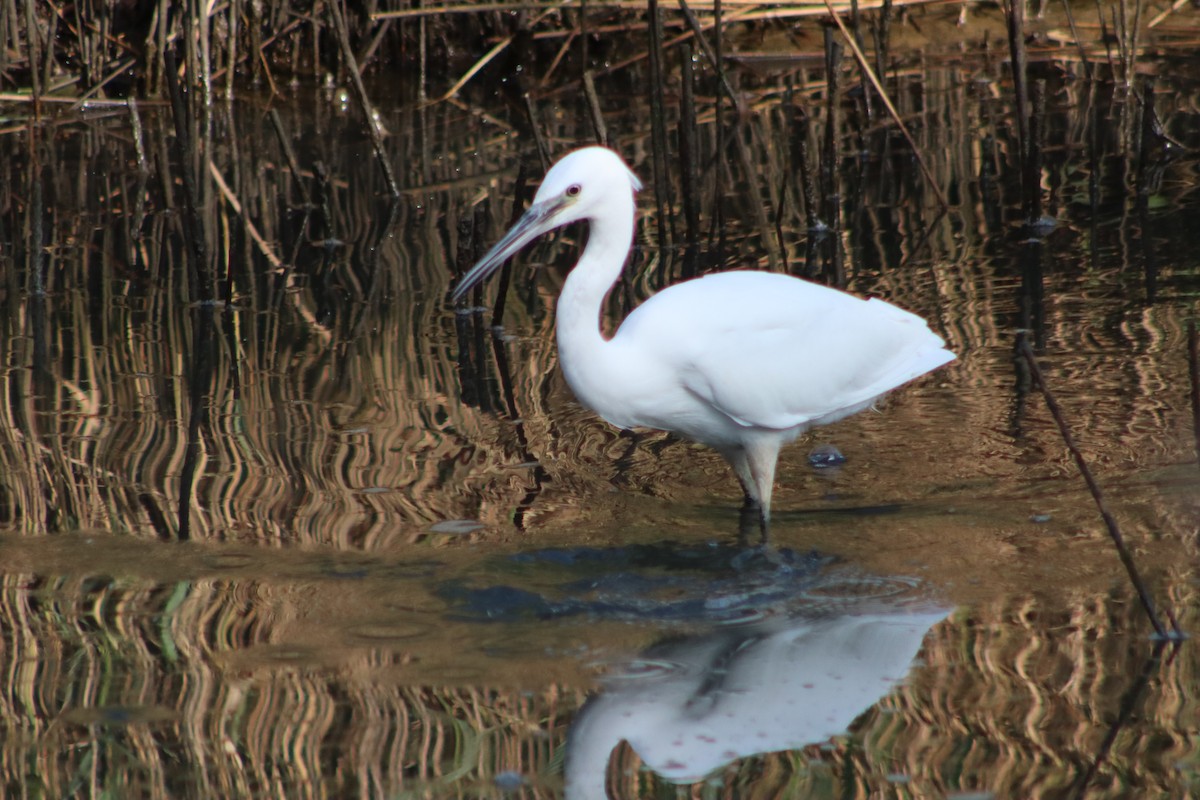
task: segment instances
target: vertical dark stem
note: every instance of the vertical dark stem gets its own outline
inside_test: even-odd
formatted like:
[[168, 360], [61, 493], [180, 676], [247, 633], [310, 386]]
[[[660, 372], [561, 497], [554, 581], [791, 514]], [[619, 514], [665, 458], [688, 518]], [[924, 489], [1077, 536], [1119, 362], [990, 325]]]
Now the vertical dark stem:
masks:
[[[46, 247], [44, 227], [44, 217], [45, 213], [41, 169], [38, 159], [31, 159], [28, 165], [29, 173], [29, 181], [27, 261], [29, 292], [34, 297], [42, 298], [46, 295], [45, 278]], [[35, 355], [45, 356], [44, 352]], [[46, 363], [39, 357], [40, 363]], [[35, 352], [37, 342], [35, 337]]]
[[877, 19], [875, 30], [875, 50], [876, 74], [882, 84], [886, 83], [887, 65], [887, 51], [889, 39], [892, 5], [892, 0], [883, 0]]
[[214, 334], [215, 324], [215, 310], [213, 304], [197, 304], [192, 307], [192, 341], [191, 362], [187, 377], [189, 401], [189, 412], [184, 459], [181, 465], [178, 515], [179, 521], [177, 536], [181, 542], [191, 538], [191, 508], [195, 491], [197, 467], [201, 453], [201, 428], [207, 417], [207, 395], [212, 381], [216, 339]]
[[1139, 149], [1139, 191], [1145, 192], [1149, 191], [1149, 166], [1161, 141], [1160, 132], [1155, 111], [1156, 79], [1149, 74], [1143, 80], [1139, 107], [1141, 111]]
[[1100, 26], [1100, 34], [1099, 39], [1104, 43], [1106, 59], [1109, 69], [1109, 73], [1112, 80], [1115, 81], [1116, 72], [1116, 68], [1113, 62], [1111, 47], [1111, 37], [1109, 33], [1104, 10], [1100, 0], [1095, 0], [1097, 16]]
[[1011, 58], [1011, 65], [1017, 116], [1019, 164], [1027, 163], [1029, 143], [1029, 109], [1027, 82], [1027, 62], [1024, 41], [1024, 0], [1008, 0], [1006, 20], [1008, 28], [1008, 36]]
[[1006, 17], [1016, 109], [1018, 133], [1018, 163], [1021, 176], [1023, 212], [1026, 223], [1033, 224], [1040, 216], [1040, 171], [1030, 106], [1027, 61], [1024, 39], [1024, 22], [1025, 0], [1008, 0]]
[[192, 329], [193, 343], [191, 364], [187, 376], [190, 403], [185, 454], [180, 475], [177, 537], [182, 541], [191, 538], [191, 507], [195, 484], [195, 474], [200, 454], [200, 429], [205, 416], [205, 395], [211, 381], [212, 369], [211, 357], [214, 321], [214, 289], [209, 269], [203, 226], [198, 211], [198, 194], [191, 156], [193, 144], [189, 123], [190, 119], [179, 83], [173, 52], [167, 52], [165, 56], [167, 81], [176, 133], [177, 158], [182, 173], [185, 209], [183, 222], [187, 251], [188, 272], [194, 304], [192, 308]]
[[[156, 0], [157, 9], [153, 18], [156, 22], [147, 40], [148, 46], [154, 55], [148, 69], [147, 84], [148, 94], [152, 96], [162, 96], [165, 84], [165, 56], [169, 49], [167, 44], [169, 31], [171, 0]], [[256, 26], [252, 23], [249, 28], [253, 37], [257, 32]], [[254, 58], [250, 58], [252, 66], [257, 66], [258, 60]], [[254, 14], [255, 4], [251, 4], [250, 13]]]
[[1139, 219], [1139, 240], [1142, 246], [1144, 283], [1147, 303], [1157, 302], [1158, 274], [1158, 262], [1154, 243], [1152, 218], [1149, 209], [1150, 197], [1155, 193], [1161, 172], [1155, 165], [1157, 149], [1162, 141], [1154, 109], [1156, 84], [1153, 76], [1146, 76], [1142, 83], [1142, 90], [1139, 105], [1140, 113], [1136, 206]]
[[[590, 67], [589, 66], [589, 37], [590, 35], [587, 23], [588, 16], [587, 11], [587, 4], [586, 0], [580, 0], [579, 14], [580, 40], [579, 50], [580, 60], [580, 69], [585, 82], [589, 82]], [[607, 145], [607, 141], [601, 142]], [[594, 95], [594, 85], [592, 89]]]
[[583, 83], [588, 105], [592, 127], [597, 143], [610, 148], [612, 143], [604, 121], [595, 87], [593, 76], [591, 70], [585, 70], [583, 77]]
[[1019, 251], [1019, 263], [1021, 278], [1021, 289], [1019, 298], [1021, 318], [1020, 327], [1031, 332], [1037, 347], [1044, 346], [1045, 333], [1044, 318], [1045, 294], [1044, 270], [1042, 261], [1044, 252], [1044, 243], [1039, 238], [1029, 237], [1021, 243]]
[[[418, 45], [419, 51], [418, 55], [419, 67], [418, 92], [418, 102], [424, 106], [428, 96], [428, 20], [426, 15], [421, 15], [418, 19]], [[425, 5], [425, 0], [418, 0], [418, 5], [422, 7]]]
[[[714, 0], [713, 7], [714, 22], [713, 33], [714, 68], [719, 83], [724, 83], [722, 5], [721, 0]], [[719, 249], [723, 249], [724, 236], [723, 171], [719, 168], [714, 171], [714, 196], [713, 223], [720, 236]], [[725, 154], [725, 143], [724, 106], [719, 89], [716, 93], [715, 114], [716, 151], [719, 162], [724, 160]]]
[[35, 10], [36, 3], [28, 0], [24, 3], [25, 9], [25, 16], [27, 56], [29, 60], [30, 83], [31, 95], [34, 101], [33, 108], [35, 119], [40, 115], [40, 107], [41, 85], [39, 76], [40, 64], [40, 58], [39, 37], [41, 28], [36, 19]]
[[[528, 170], [525, 160], [521, 160], [514, 190], [514, 203], [509, 223], [509, 229], [517, 222], [524, 212], [525, 202], [532, 193], [529, 186], [528, 177]], [[497, 284], [497, 297], [493, 312], [493, 326], [498, 327], [502, 326], [511, 275], [512, 258], [508, 258], [503, 266]], [[475, 291], [478, 305], [483, 287], [477, 287]]]
[[1046, 85], [1045, 80], [1038, 80], [1033, 82], [1032, 98], [1028, 128], [1029, 141], [1025, 151], [1022, 179], [1025, 219], [1031, 225], [1038, 224], [1043, 214], [1043, 202], [1041, 186], [1042, 156], [1045, 123]]
[[795, 205], [795, 215], [798, 219], [802, 213], [801, 207], [802, 201], [799, 188], [795, 188], [795, 177], [798, 173], [795, 158], [795, 120], [796, 112], [795, 105], [794, 76], [790, 73], [785, 76], [785, 93], [781, 111], [783, 116], [782, 121], [788, 147], [787, 167], [782, 170], [781, 181], [779, 218], [777, 218], [777, 228], [782, 228], [783, 222], [782, 217], [787, 211], [789, 198]]
[[1193, 429], [1198, 463], [1200, 463], [1200, 338], [1197, 333], [1197, 327], [1194, 320], [1190, 320], [1188, 324], [1188, 351]]
[[1132, 77], [1130, 69], [1130, 60], [1131, 50], [1129, 40], [1129, 13], [1127, 0], [1118, 0], [1117, 7], [1112, 9], [1112, 13], [1117, 36], [1118, 51], [1120, 58], [1124, 83], [1127, 88], [1132, 86]]
[[[699, 20], [685, 0], [679, 0], [680, 9], [693, 33], [694, 40], [714, 70], [718, 85], [717, 94], [724, 93], [725, 97], [736, 105], [737, 101], [736, 95], [721, 62], [720, 46], [721, 48], [719, 1], [715, 6], [716, 31], [715, 29], [716, 48], [709, 44]], [[718, 104], [720, 99], [718, 95]]]
[[798, 167], [800, 175], [800, 189], [803, 200], [805, 221], [810, 240], [823, 228], [818, 211], [816, 179], [811, 164], [808, 146], [809, 128], [809, 118], [802, 106], [797, 103], [790, 104], [792, 126], [791, 137], [791, 160]]
[[1063, 7], [1072, 35], [1078, 47], [1080, 59], [1084, 67], [1086, 80], [1092, 80], [1092, 68], [1086, 52], [1085, 42], [1080, 36], [1077, 30], [1071, 7], [1071, 0], [1063, 0]]
[[173, 120], [176, 133], [175, 145], [177, 160], [180, 166], [184, 198], [183, 224], [188, 256], [188, 275], [191, 298], [194, 302], [211, 303], [214, 299], [214, 289], [208, 263], [206, 242], [202, 222], [198, 213], [199, 197], [192, 159], [193, 143], [186, 104], [177, 76], [176, 64], [173, 52], [169, 51], [165, 55], [166, 70], [165, 74], [171, 103]]
[[832, 232], [829, 242], [831, 267], [829, 275], [834, 285], [844, 286], [845, 278], [841, 253], [840, 222], [839, 147], [840, 113], [839, 95], [840, 89], [840, 69], [843, 49], [838, 41], [833, 27], [826, 25], [824, 29], [827, 88], [827, 114], [823, 157], [821, 161], [822, 189], [824, 193], [824, 217]]
[[671, 240], [668, 195], [669, 191], [666, 173], [666, 158], [668, 152], [664, 103], [664, 95], [661, 22], [657, 0], [649, 0], [647, 8], [650, 40], [649, 55], [649, 68], [650, 72], [649, 95], [651, 122], [653, 179], [657, 206], [657, 225], [660, 246], [666, 246]]
[[312, 203], [305, 183], [300, 172], [298, 160], [277, 110], [273, 107], [269, 112], [268, 116], [271, 122], [278, 141], [287, 161], [290, 173], [303, 201], [306, 206]]
[[327, 241], [334, 236], [333, 217], [330, 200], [330, 180], [327, 167], [323, 161], [318, 160], [313, 162], [314, 186], [313, 197], [319, 234], [316, 238], [321, 241]]
[[[863, 97], [863, 103], [867, 124], [864, 128], [868, 127], [873, 117], [872, 87], [865, 70], [860, 70], [861, 86]], [[851, 0], [851, 27], [854, 40], [860, 51], [865, 53], [866, 50], [861, 30], [858, 0]]]
[[1087, 119], [1087, 140], [1089, 207], [1089, 247], [1093, 262], [1095, 263], [1100, 240], [1099, 230], [1101, 191], [1101, 157], [1103, 149], [1099, 105], [1097, 97], [1098, 87], [1095, 81], [1089, 83], [1089, 99]]
[[838, 100], [840, 69], [842, 50], [832, 27], [827, 26], [823, 28], [825, 49], [825, 69], [827, 82], [826, 97], [826, 119], [823, 154], [820, 160], [821, 186], [825, 200], [823, 216], [832, 226], [836, 217], [836, 209], [838, 204], [836, 176], [838, 157], [838, 134], [840, 117]]
[[[484, 353], [486, 340], [480, 314], [459, 314], [455, 316], [459, 347], [457, 359], [458, 381], [461, 403], [489, 413], [495, 409], [487, 382]], [[488, 204], [486, 198], [471, 210], [463, 214], [459, 221], [457, 250], [455, 261], [456, 273], [460, 278], [484, 251], [482, 242], [486, 228]]]
[[550, 169], [550, 157], [549, 146], [542, 132], [537, 113], [536, 107], [529, 93], [525, 91], [523, 98], [529, 123], [537, 149], [539, 160], [543, 174]]
[[227, 50], [225, 58], [226, 82], [226, 104], [231, 106], [235, 95], [235, 82], [237, 75], [237, 48], [239, 40], [239, 24], [244, 12], [241, 0], [232, 0], [228, 5], [226, 17], [228, 29]]
[[695, 85], [693, 51], [689, 43], [685, 42], [680, 45], [681, 79], [681, 92], [679, 130], [683, 212], [686, 228], [686, 244], [682, 275], [684, 279], [696, 276], [696, 255], [698, 251], [700, 234], [700, 213], [699, 158], [696, 114], [695, 107]]
[[1127, 83], [1132, 86], [1136, 70], [1135, 66], [1143, 5], [1143, 0], [1135, 0], [1134, 12], [1132, 22], [1128, 25], [1127, 34], [1128, 41], [1127, 48], [1126, 65]]
[[[29, 296], [29, 335], [32, 342], [32, 375], [37, 394], [44, 395], [51, 391], [54, 383], [50, 375], [50, 354], [46, 323], [46, 282], [47, 254], [45, 224], [45, 205], [42, 168], [39, 158], [35, 157], [28, 162], [29, 178], [29, 188], [27, 214], [27, 276]], [[35, 152], [36, 135], [31, 121], [29, 133], [30, 153]]]

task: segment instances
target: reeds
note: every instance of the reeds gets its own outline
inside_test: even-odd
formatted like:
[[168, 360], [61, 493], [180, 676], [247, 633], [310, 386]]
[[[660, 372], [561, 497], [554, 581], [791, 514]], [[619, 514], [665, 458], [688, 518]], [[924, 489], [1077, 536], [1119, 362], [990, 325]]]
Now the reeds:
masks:
[[[585, 66], [589, 60], [586, 41], [591, 36], [624, 37], [654, 29], [653, 8], [642, 0], [590, 2], [581, 16], [573, 3], [458, 3], [361, 14], [347, 13], [342, 0], [309, 5], [287, 2], [258, 5], [237, 0], [223, 4], [104, 4], [93, 0], [72, 4], [43, 0], [15, 4], [10, 0], [3, 7], [4, 58], [0, 61], [0, 99], [9, 102], [103, 103], [128, 97], [166, 99], [167, 53], [174, 52], [187, 79], [194, 82], [206, 107], [219, 94], [230, 100], [238, 91], [264, 86], [277, 95], [295, 78], [323, 77], [328, 71], [350, 82], [367, 118], [377, 125], [359, 78], [369, 69], [416, 66], [418, 99], [435, 96], [447, 101], [504, 56], [515, 40], [505, 21], [512, 17], [539, 42], [557, 43], [549, 73], [538, 76], [544, 87], [573, 42], [578, 41]], [[681, 4], [681, 11], [661, 15], [664, 36], [636, 36], [649, 46], [629, 49], [602, 72], [622, 69], [638, 59], [656, 58], [654, 47], [671, 48], [695, 36], [701, 48], [708, 47], [702, 31], [719, 46], [722, 27], [773, 24], [820, 18], [850, 19], [849, 47], [864, 51], [864, 27], [870, 26], [875, 46], [875, 66], [860, 73], [868, 117], [885, 67], [888, 28], [897, 10], [928, 5], [932, 0], [765, 3], [730, 0]], [[1084, 60], [1102, 55], [1129, 87], [1144, 31], [1179, 37], [1164, 24], [1180, 4], [1143, 25], [1143, 2], [1120, 0], [1078, 24], [1068, 16], [1077, 49]], [[470, 60], [437, 58], [450, 46], [460, 53], [487, 52]], [[1109, 51], [1105, 34], [1111, 27], [1118, 50]]]

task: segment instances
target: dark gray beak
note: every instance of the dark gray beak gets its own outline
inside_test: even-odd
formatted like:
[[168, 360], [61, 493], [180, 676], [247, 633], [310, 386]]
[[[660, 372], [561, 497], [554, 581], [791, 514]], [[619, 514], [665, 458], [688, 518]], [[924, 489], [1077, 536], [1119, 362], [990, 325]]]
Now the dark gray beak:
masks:
[[452, 294], [451, 299], [455, 302], [460, 301], [466, 293], [486, 279], [508, 259], [535, 238], [565, 223], [561, 218], [562, 212], [571, 205], [572, 198], [561, 196], [532, 205], [504, 237], [470, 270], [462, 277]]

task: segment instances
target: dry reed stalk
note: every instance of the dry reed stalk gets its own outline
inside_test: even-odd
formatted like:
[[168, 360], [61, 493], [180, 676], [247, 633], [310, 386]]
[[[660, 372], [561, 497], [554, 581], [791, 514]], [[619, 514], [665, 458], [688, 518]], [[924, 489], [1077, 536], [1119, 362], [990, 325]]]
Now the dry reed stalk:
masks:
[[1169, 17], [1184, 7], [1191, 4], [1191, 0], [1175, 0], [1171, 7], [1161, 12], [1149, 21], [1147, 28], [1152, 29], [1158, 26]]
[[273, 249], [260, 233], [236, 196], [224, 179], [218, 167], [212, 160], [208, 159], [207, 164], [208, 170], [225, 200], [239, 216], [246, 227], [248, 234], [255, 243], [262, 254], [276, 271], [281, 271], [285, 270], [285, 265], [275, 253]]
[[573, 43], [577, 40], [584, 42], [581, 25], [566, 29], [566, 34], [554, 57], [542, 76], [539, 83], [542, 87], [550, 84], [558, 67], [568, 54]]
[[[571, 7], [577, 4], [577, 0], [561, 0], [560, 2], [458, 3], [425, 6], [418, 8], [373, 12], [370, 16], [371, 21], [418, 18], [424, 16], [442, 16], [458, 14], [473, 14], [489, 12], [550, 11]], [[722, 6], [732, 7], [736, 14], [746, 9], [754, 13], [754, 20], [774, 17], [787, 18], [798, 16], [819, 16], [825, 13], [823, 5], [816, 2], [770, 3], [759, 0], [690, 0], [689, 6], [710, 11]], [[587, 8], [639, 12], [646, 10], [646, 0], [588, 0]], [[896, 7], [946, 4], [949, 0], [900, 0], [891, 4]], [[886, 0], [867, 0], [858, 4], [860, 9], [871, 10], [881, 8]], [[853, 0], [846, 0], [837, 4], [840, 13], [851, 13]]]
[[127, 102], [130, 118], [136, 157], [139, 172], [144, 175], [149, 173], [149, 168], [146, 156], [143, 131], [141, 121], [136, 102], [131, 98]]

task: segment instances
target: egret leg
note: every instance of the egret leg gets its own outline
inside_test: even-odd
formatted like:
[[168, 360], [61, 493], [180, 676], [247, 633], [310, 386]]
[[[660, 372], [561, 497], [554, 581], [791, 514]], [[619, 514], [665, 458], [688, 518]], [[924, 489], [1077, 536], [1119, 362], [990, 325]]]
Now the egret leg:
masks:
[[731, 464], [744, 490], [744, 501], [741, 528], [743, 538], [746, 532], [749, 513], [757, 512], [757, 520], [763, 542], [769, 539], [770, 508], [777, 459], [781, 444], [778, 438], [764, 435], [750, 439], [740, 448], [721, 451]]
[[743, 490], [744, 499], [742, 507], [746, 509], [753, 508], [758, 509], [761, 505], [757, 493], [756, 484], [750, 469], [749, 462], [745, 450], [739, 447], [718, 449], [733, 468]]
[[762, 542], [767, 542], [767, 528], [762, 505], [756, 496], [757, 490], [744, 451], [739, 449], [723, 453], [733, 467], [743, 491], [743, 501], [739, 514], [738, 540], [742, 546], [749, 546], [752, 533], [757, 531]]
[[770, 509], [773, 491], [775, 470], [781, 442], [777, 437], [761, 436], [751, 441], [745, 448], [746, 458], [760, 507], [760, 524], [762, 541], [765, 545], [769, 540]]
[[739, 544], [744, 547], [750, 547], [756, 533], [760, 544], [767, 544], [769, 539], [767, 524], [762, 513], [762, 507], [755, 501], [747, 497], [739, 512], [738, 539]]

